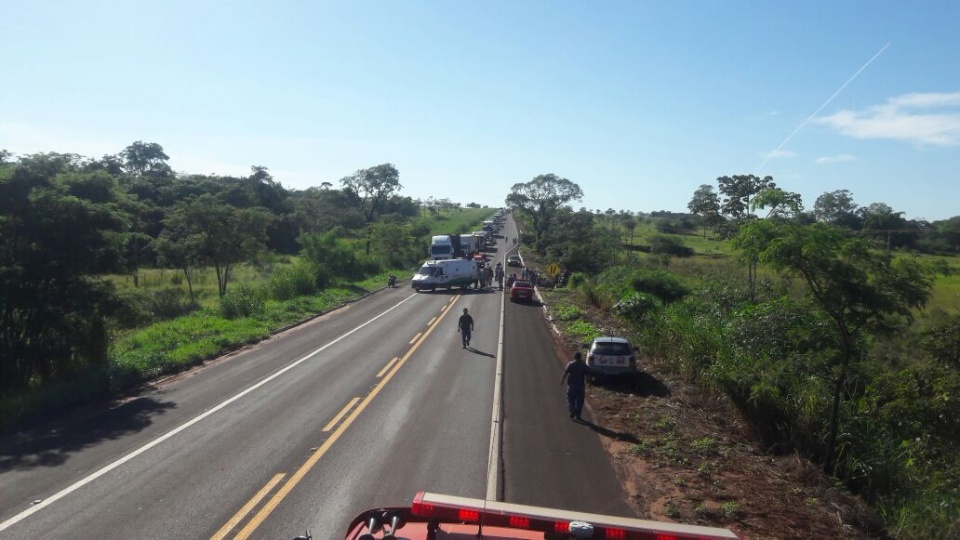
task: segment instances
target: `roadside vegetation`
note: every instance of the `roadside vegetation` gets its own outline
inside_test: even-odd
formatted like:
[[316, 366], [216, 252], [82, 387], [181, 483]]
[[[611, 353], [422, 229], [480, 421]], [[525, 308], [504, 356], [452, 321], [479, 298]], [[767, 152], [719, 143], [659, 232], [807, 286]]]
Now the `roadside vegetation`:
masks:
[[[524, 228], [524, 260], [542, 272], [550, 262], [562, 265], [562, 276], [543, 276], [543, 291], [550, 315], [572, 347], [582, 347], [598, 334], [628, 336], [641, 353], [640, 365], [647, 367], [637, 386], [612, 384], [594, 388], [609, 419], [631, 433], [655, 433], [632, 443], [632, 455], [657, 468], [668, 467], [685, 484], [653, 514], [690, 520], [743, 529], [762, 536], [805, 537], [829, 534], [837, 537], [954, 538], [960, 536], [960, 418], [960, 306], [956, 282], [960, 266], [960, 217], [936, 223], [910, 223], [884, 204], [856, 207], [846, 191], [823, 194], [812, 212], [804, 212], [798, 196], [776, 188], [771, 179], [747, 176], [718, 178], [721, 198], [702, 185], [690, 203], [691, 214], [571, 211], [568, 185], [560, 183], [555, 194], [539, 187], [536, 193], [550, 209], [546, 220], [526, 185], [515, 186], [513, 211]], [[765, 454], [777, 459], [793, 456], [818, 465], [824, 478], [831, 479], [868, 503], [877, 519], [860, 514], [835, 517], [848, 528], [803, 530], [804, 519], [796, 519], [796, 529], [771, 530], [751, 524], [768, 513], [768, 528], [794, 511], [778, 501], [749, 507], [721, 493], [704, 506], [703, 490], [686, 502], [690, 469], [708, 477], [733, 464], [735, 450], [715, 444], [722, 431], [706, 435], [687, 429], [698, 421], [685, 417], [682, 437], [669, 407], [654, 404], [679, 403], [664, 386], [668, 380], [679, 395], [682, 387], [696, 390], [682, 402], [710, 415], [718, 398], [729, 415], [744, 422], [744, 431]], [[808, 504], [820, 505], [831, 490], [817, 489]], [[540, 211], [538, 226], [530, 217]], [[736, 474], [723, 479], [735, 485]]]
[[0, 430], [14, 429], [128, 392], [158, 376], [178, 372], [237, 347], [259, 341], [279, 329], [336, 308], [385, 285], [389, 274], [408, 275], [423, 261], [431, 234], [475, 231], [494, 210], [442, 200], [414, 200], [400, 195], [399, 171], [389, 163], [361, 170], [340, 180], [338, 188], [329, 182], [303, 191], [286, 190], [263, 167], [253, 166], [248, 177], [224, 177], [173, 173], [160, 145], [137, 141], [118, 154], [94, 160], [73, 154], [34, 154], [13, 159], [6, 151], [0, 156], [0, 292]]

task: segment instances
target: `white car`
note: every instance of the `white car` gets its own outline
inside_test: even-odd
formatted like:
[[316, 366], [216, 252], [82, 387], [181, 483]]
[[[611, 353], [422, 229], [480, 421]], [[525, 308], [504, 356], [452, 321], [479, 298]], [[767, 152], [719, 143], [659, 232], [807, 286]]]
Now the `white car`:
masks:
[[603, 336], [594, 339], [588, 352], [586, 362], [593, 373], [603, 375], [614, 375], [631, 374], [636, 372], [636, 355], [630, 343], [626, 338]]

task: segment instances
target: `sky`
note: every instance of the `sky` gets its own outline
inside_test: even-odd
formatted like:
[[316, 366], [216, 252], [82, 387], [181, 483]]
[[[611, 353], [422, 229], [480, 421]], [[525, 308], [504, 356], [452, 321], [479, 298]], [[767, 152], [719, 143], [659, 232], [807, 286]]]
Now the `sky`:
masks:
[[265, 166], [286, 189], [307, 189], [382, 163], [393, 163], [400, 172], [401, 195], [501, 207], [513, 186], [549, 172], [577, 183], [585, 193], [574, 209], [685, 212], [696, 188], [722, 176], [742, 174], [771, 175], [779, 187], [799, 194], [808, 210], [822, 193], [846, 188], [860, 207], [883, 202], [910, 219], [943, 220], [960, 212], [960, 1], [799, 1], [795, 2], [723, 0], [535, 1], [306, 1], [102, 0], [92, 1], [0, 0], [0, 147], [19, 155], [67, 151], [95, 158], [118, 152], [136, 140], [161, 144], [175, 171], [194, 174], [249, 175], [251, 165]]

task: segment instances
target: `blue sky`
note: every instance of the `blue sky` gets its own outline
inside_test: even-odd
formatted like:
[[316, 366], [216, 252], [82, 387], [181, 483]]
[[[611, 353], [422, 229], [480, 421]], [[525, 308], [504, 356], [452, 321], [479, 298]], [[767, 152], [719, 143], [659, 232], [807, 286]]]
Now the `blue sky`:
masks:
[[249, 174], [250, 165], [265, 165], [286, 188], [301, 189], [339, 180], [359, 169], [389, 162], [399, 167], [403, 195], [500, 206], [513, 185], [550, 172], [579, 183], [586, 197], [573, 207], [649, 212], [659, 210], [684, 211], [697, 186], [733, 174], [771, 175], [783, 189], [800, 193], [808, 209], [823, 192], [848, 188], [860, 206], [882, 201], [912, 219], [940, 220], [960, 212], [960, 1], [843, 1], [806, 2], [754, 1], [415, 1], [272, 2], [0, 0], [0, 147], [19, 154], [58, 150], [93, 157], [117, 153], [135, 140], [161, 143], [178, 172], [230, 175]]

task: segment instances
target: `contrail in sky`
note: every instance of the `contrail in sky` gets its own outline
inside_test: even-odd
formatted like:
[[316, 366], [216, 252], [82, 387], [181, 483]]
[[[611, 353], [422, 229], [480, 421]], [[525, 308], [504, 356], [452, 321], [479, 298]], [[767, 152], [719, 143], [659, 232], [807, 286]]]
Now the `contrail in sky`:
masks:
[[768, 154], [758, 168], [758, 173], [761, 171], [770, 158], [776, 154], [780, 150], [811, 120], [838, 95], [865, 69], [891, 45], [889, 41], [855, 73], [815, 111], [809, 116], [788, 136], [780, 143], [776, 149]]

